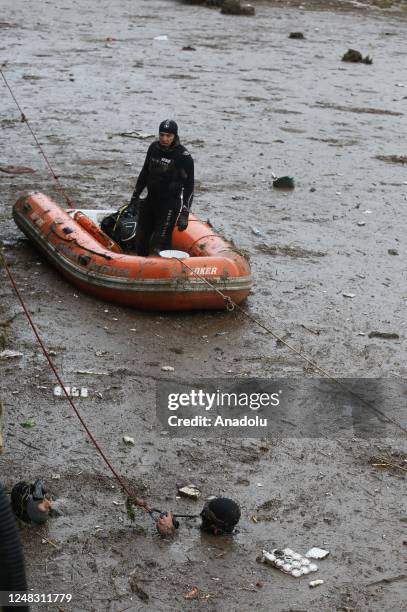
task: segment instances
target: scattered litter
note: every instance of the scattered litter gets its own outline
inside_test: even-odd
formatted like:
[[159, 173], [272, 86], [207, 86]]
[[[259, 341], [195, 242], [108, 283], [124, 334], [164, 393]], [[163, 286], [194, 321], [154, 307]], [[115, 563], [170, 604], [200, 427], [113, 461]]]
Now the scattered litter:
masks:
[[405, 87], [405, 84], [401, 83], [396, 83], [395, 86], [400, 87]]
[[395, 256], [399, 255], [398, 251], [395, 249], [388, 249], [388, 254], [391, 255]]
[[4, 165], [0, 165], [0, 171], [9, 174], [27, 174], [36, 173], [34, 172], [36, 171], [31, 168], [22, 166]]
[[[66, 391], [69, 397], [88, 397], [88, 388], [84, 387], [79, 388], [74, 386], [70, 387], [71, 386], [65, 386]], [[64, 391], [61, 386], [55, 386], [53, 391], [53, 395], [57, 397], [61, 397], [66, 398]]]
[[250, 228], [253, 234], [257, 236], [264, 236], [264, 234], [258, 229], [254, 227], [252, 227]]
[[360, 221], [356, 224], [359, 226], [365, 226], [366, 224], [366, 222], [364, 221]]
[[11, 359], [18, 358], [23, 356], [23, 353], [17, 351], [7, 350], [2, 350], [4, 351], [0, 352], [0, 360], [3, 359]]
[[387, 162], [392, 163], [399, 163], [403, 164], [407, 163], [407, 156], [397, 155], [378, 155], [377, 154], [376, 159]]
[[318, 570], [318, 566], [305, 557], [288, 548], [284, 549], [275, 549], [270, 552], [263, 550], [262, 555], [258, 559], [258, 561], [271, 565], [277, 569], [294, 577], [299, 577]]
[[273, 187], [279, 189], [294, 189], [295, 185], [294, 180], [292, 177], [288, 176], [283, 176], [278, 178], [272, 177], [274, 178], [273, 183]]
[[161, 35], [154, 37], [154, 40], [161, 41], [166, 41], [168, 40], [168, 36], [166, 35]]
[[329, 551], [327, 550], [316, 547], [314, 547], [307, 551], [305, 555], [305, 557], [313, 559], [323, 559], [329, 555]]
[[135, 445], [135, 442], [134, 438], [127, 436], [123, 436], [123, 440], [126, 444], [131, 445]]
[[192, 484], [185, 486], [178, 488], [178, 493], [182, 496], [197, 500], [200, 497], [201, 493], [199, 489], [195, 486], [195, 485]]
[[[155, 137], [155, 135], [144, 132], [138, 131], [133, 131], [129, 132], [121, 132], [109, 135], [112, 137], [113, 136], [117, 136], [126, 137], [144, 140]], [[108, 313], [108, 310], [103, 311]]]
[[77, 374], [84, 375], [105, 376], [109, 376], [109, 372], [107, 372], [101, 371], [101, 372], [89, 370], [77, 370], [75, 371]]
[[291, 39], [304, 39], [305, 37], [303, 33], [304, 32], [290, 32], [289, 37]]
[[183, 594], [183, 597], [187, 600], [192, 600], [197, 598], [199, 594], [199, 590], [197, 587], [193, 587], [191, 590]]
[[29, 421], [25, 421], [19, 424], [21, 425], [21, 426], [25, 428], [31, 428], [35, 426], [35, 422], [34, 421], [28, 420]]
[[186, 51], [196, 51], [196, 48], [192, 46], [188, 45], [181, 48], [183, 49], [181, 50]]
[[258, 488], [259, 487], [263, 487], [263, 484], [261, 483], [257, 483]]
[[345, 297], [349, 298], [353, 298], [357, 295], [356, 294], [344, 292], [342, 295]]
[[309, 586], [312, 588], [314, 588], [323, 584], [324, 584], [324, 580], [318, 579], [317, 580], [311, 581], [310, 580]]
[[362, 63], [369, 64], [369, 65], [373, 63], [372, 57], [371, 59], [370, 56], [366, 56], [363, 58], [361, 53], [359, 51], [352, 49], [348, 49], [348, 51], [343, 55], [342, 60], [343, 62]]
[[319, 335], [320, 334], [320, 330], [318, 329], [313, 329], [303, 324], [301, 324], [301, 328], [302, 327], [311, 333], [315, 335]]
[[399, 334], [394, 332], [390, 332], [371, 331], [368, 335], [369, 338], [374, 338], [393, 339], [399, 339]]
[[238, 15], [255, 16], [255, 9], [253, 5], [247, 4], [241, 4], [240, 0], [224, 0], [221, 10], [221, 14], [234, 15]]
[[162, 372], [163, 371], [170, 372], [174, 372], [175, 370], [175, 368], [171, 366], [167, 365], [165, 365], [161, 367]]
[[107, 353], [107, 351], [95, 351], [95, 356], [100, 357], [105, 356]]
[[52, 474], [51, 479], [56, 480], [60, 480], [61, 476], [59, 473], [54, 473], [56, 474]]

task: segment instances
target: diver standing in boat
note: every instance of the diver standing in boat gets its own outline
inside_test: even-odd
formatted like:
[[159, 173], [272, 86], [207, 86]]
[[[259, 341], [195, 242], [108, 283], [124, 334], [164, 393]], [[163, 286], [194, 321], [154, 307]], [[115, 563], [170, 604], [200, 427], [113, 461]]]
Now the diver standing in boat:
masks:
[[151, 253], [156, 254], [163, 250], [170, 249], [173, 229], [176, 223], [179, 230], [183, 231], [187, 228], [189, 214], [193, 198], [194, 184], [194, 165], [193, 158], [184, 146], [180, 144], [177, 123], [172, 120], [164, 120], [159, 127], [159, 139], [151, 144], [147, 152], [144, 164], [138, 178], [130, 204], [137, 202], [145, 186], [148, 190], [147, 198], [140, 201], [139, 212], [135, 241], [136, 253], [141, 256], [147, 256]]

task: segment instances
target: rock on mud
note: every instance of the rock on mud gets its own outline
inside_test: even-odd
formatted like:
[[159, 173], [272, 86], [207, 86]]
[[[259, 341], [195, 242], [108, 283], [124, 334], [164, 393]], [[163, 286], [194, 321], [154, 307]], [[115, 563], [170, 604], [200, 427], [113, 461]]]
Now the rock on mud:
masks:
[[239, 0], [224, 0], [221, 9], [221, 13], [231, 15], [238, 15], [255, 16], [255, 10], [253, 6], [249, 4], [241, 4]]

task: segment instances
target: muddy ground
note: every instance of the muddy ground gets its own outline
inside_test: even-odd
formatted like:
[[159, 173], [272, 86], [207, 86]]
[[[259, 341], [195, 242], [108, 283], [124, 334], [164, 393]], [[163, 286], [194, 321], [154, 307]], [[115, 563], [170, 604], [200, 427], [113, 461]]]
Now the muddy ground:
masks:
[[[138, 130], [152, 134], [163, 117], [174, 117], [196, 161], [197, 185], [194, 210], [249, 254], [255, 282], [246, 309], [336, 376], [383, 377], [401, 382], [406, 377], [406, 241], [407, 172], [400, 158], [406, 157], [406, 13], [402, 4], [387, 10], [357, 4], [256, 2], [256, 18], [222, 16], [218, 10], [158, 0], [29, 3], [8, 0], [0, 21], [1, 60], [6, 76], [70, 196], [82, 207], [117, 207], [129, 199], [149, 141], [117, 135]], [[1, 479], [8, 488], [20, 478], [44, 476], [63, 513], [44, 528], [21, 527], [30, 587], [38, 592], [73, 593], [73, 603], [32, 609], [89, 611], [152, 610], [390, 611], [405, 609], [405, 438], [377, 439], [303, 439], [297, 430], [287, 437], [194, 439], [169, 439], [155, 417], [155, 388], [158, 380], [206, 377], [310, 377], [317, 373], [249, 320], [231, 313], [148, 314], [104, 303], [81, 293], [64, 281], [23, 237], [11, 219], [12, 205], [23, 190], [40, 190], [61, 199], [6, 88], [1, 85], [1, 163], [32, 167], [35, 174], [11, 175], [0, 171], [0, 233], [5, 255], [43, 337], [66, 383], [89, 388], [89, 398], [78, 399], [78, 406], [112, 462], [137, 490], [159, 507], [185, 512], [199, 511], [203, 503], [177, 499], [177, 483], [194, 482], [206, 496], [222, 494], [238, 499], [243, 509], [238, 535], [224, 539], [202, 535], [193, 520], [184, 520], [174, 542], [159, 540], [148, 517], [138, 511], [136, 524], [129, 523], [120, 490], [86, 438], [67, 402], [53, 397], [54, 380], [5, 275], [1, 272], [1, 348], [22, 352], [22, 357], [0, 361], [5, 447], [0, 460]], [[311, 590], [308, 576], [297, 580], [255, 561], [263, 547], [288, 546], [302, 553], [315, 544], [331, 550], [316, 576], [325, 584]], [[271, 172], [295, 176], [296, 188], [291, 192], [273, 191]], [[350, 46], [373, 58], [373, 65], [343, 63], [340, 58]], [[130, 590], [129, 575], [135, 569], [135, 581], [150, 597], [146, 603]], [[399, 339], [368, 338], [373, 330], [398, 333]], [[183, 595], [196, 585], [199, 597], [188, 602]], [[304, 40], [288, 39], [290, 31], [303, 31]], [[135, 446], [124, 446], [122, 435], [133, 436]], [[173, 365], [175, 372], [162, 372], [162, 365]]]

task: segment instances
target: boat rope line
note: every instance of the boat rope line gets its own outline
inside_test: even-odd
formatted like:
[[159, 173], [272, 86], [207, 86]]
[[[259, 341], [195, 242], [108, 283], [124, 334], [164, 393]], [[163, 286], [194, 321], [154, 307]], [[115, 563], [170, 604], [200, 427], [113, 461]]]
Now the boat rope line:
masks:
[[99, 454], [126, 494], [131, 504], [139, 507], [149, 514], [153, 521], [157, 523], [156, 514], [165, 515], [162, 511], [150, 507], [145, 500], [137, 498], [127, 485], [109, 460], [96, 439], [92, 433], [69, 394], [62, 379], [57, 370], [46, 347], [43, 342], [39, 333], [22, 296], [16, 282], [6, 261], [4, 254], [0, 251], [0, 262], [3, 266], [19, 301], [45, 357], [68, 401], [79, 420], [83, 428]]
[[58, 189], [65, 199], [69, 207], [75, 208], [74, 204], [60, 183], [59, 178], [55, 173], [47, 156], [43, 148], [30, 124], [26, 115], [23, 111], [11, 87], [8, 82], [4, 73], [0, 66], [0, 73], [3, 79], [5, 84], [9, 91], [20, 113], [21, 117], [21, 122], [25, 123], [34, 139], [37, 146], [40, 151], [53, 178], [55, 179]]
[[224, 299], [226, 308], [230, 312], [237, 310], [250, 320], [267, 332], [316, 370], [345, 390], [351, 395], [359, 400], [364, 405], [375, 412], [386, 420], [394, 425], [407, 435], [407, 428], [389, 416], [353, 391], [339, 379], [320, 366], [313, 360], [301, 351], [297, 349], [252, 315], [235, 302], [228, 296], [215, 286], [206, 278], [198, 273], [182, 260], [176, 258], [172, 258], [177, 260], [194, 275], [202, 280], [209, 285]]

